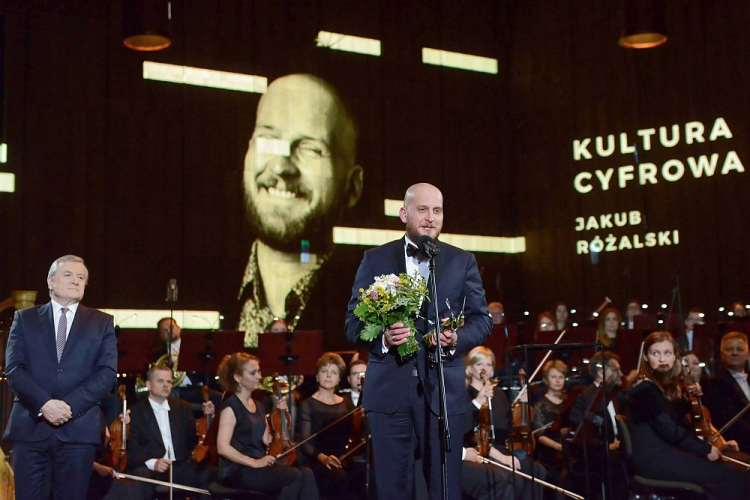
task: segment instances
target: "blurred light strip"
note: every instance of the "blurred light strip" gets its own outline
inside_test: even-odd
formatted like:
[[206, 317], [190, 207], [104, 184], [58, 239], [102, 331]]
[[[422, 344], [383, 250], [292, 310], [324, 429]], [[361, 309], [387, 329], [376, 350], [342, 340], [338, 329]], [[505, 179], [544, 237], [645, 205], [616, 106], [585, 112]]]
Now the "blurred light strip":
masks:
[[[526, 244], [525, 237], [498, 237], [444, 233], [440, 235], [440, 240], [468, 251], [490, 253], [522, 253], [526, 251]], [[338, 244], [368, 246], [377, 246], [401, 238], [404, 234], [404, 230], [389, 230], [343, 227], [336, 226], [333, 230], [334, 243]]]
[[[123, 328], [152, 328], [156, 331], [156, 326], [159, 320], [166, 317], [170, 317], [170, 310], [118, 309], [100, 309], [101, 311], [114, 316], [114, 324]], [[220, 321], [223, 319], [218, 311], [187, 310], [174, 310], [173, 317], [180, 327], [186, 329], [216, 329], [220, 328]]]
[[498, 60], [492, 58], [428, 48], [422, 48], [422, 59], [424, 64], [428, 64], [472, 71], [494, 74], [498, 74]]
[[385, 199], [384, 202], [384, 211], [386, 216], [397, 217], [399, 216], [400, 209], [403, 205], [403, 200]]
[[161, 81], [198, 86], [255, 93], [265, 93], [267, 88], [267, 78], [265, 77], [183, 66], [145, 61], [143, 65], [143, 79]]
[[381, 44], [380, 40], [355, 36], [323, 31], [319, 31], [316, 41], [316, 46], [325, 48], [374, 56], [378, 57], [381, 56]]
[[15, 174], [11, 173], [4, 172], [0, 172], [0, 192], [6, 192], [11, 193], [15, 192]]
[[0, 143], [0, 163], [7, 163], [7, 144], [5, 143]]

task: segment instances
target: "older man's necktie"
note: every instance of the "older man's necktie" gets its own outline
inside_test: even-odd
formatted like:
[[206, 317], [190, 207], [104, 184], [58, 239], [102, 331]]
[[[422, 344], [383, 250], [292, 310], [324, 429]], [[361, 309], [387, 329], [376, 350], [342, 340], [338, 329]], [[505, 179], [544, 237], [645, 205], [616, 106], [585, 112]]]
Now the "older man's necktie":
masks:
[[61, 312], [60, 319], [58, 325], [56, 339], [57, 357], [59, 363], [66, 343], [67, 331], [67, 316], [68, 308], [62, 307]]

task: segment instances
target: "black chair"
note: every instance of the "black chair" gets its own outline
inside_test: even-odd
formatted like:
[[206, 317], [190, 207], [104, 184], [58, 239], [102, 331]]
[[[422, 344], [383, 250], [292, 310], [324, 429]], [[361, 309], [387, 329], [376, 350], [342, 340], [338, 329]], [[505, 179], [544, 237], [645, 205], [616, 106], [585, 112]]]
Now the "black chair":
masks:
[[254, 491], [231, 488], [223, 485], [218, 482], [214, 482], [209, 485], [208, 489], [211, 494], [212, 498], [216, 498], [221, 500], [230, 499], [255, 500], [272, 500], [276, 498], [276, 495]]
[[701, 486], [691, 483], [647, 478], [634, 473], [632, 462], [632, 455], [633, 451], [631, 438], [628, 427], [623, 417], [618, 415], [616, 420], [621, 446], [625, 456], [628, 475], [629, 486], [632, 493], [637, 495], [656, 494], [674, 495], [680, 498], [705, 499], [705, 493]]

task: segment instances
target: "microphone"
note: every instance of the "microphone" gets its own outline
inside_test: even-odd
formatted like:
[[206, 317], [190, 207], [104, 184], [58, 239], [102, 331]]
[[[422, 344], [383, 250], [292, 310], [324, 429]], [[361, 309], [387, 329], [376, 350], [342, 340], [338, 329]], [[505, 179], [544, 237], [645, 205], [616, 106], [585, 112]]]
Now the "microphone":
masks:
[[434, 257], [440, 253], [440, 249], [435, 243], [431, 237], [424, 235], [419, 237], [417, 244], [418, 249], [422, 251], [425, 254], [430, 257]]
[[178, 298], [178, 288], [176, 279], [169, 279], [167, 291], [166, 302], [173, 302], [171, 303], [177, 302]]

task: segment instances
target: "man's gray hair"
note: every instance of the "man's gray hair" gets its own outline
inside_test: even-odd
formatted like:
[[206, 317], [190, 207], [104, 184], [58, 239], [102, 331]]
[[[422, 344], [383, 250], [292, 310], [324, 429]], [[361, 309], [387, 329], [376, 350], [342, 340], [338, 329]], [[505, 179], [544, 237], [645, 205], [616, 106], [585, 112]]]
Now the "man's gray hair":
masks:
[[83, 264], [85, 268], [87, 266], [82, 258], [75, 255], [66, 255], [61, 257], [60, 257], [54, 261], [51, 265], [48, 273], [48, 277], [53, 278], [60, 264], [67, 262], [77, 262]]

